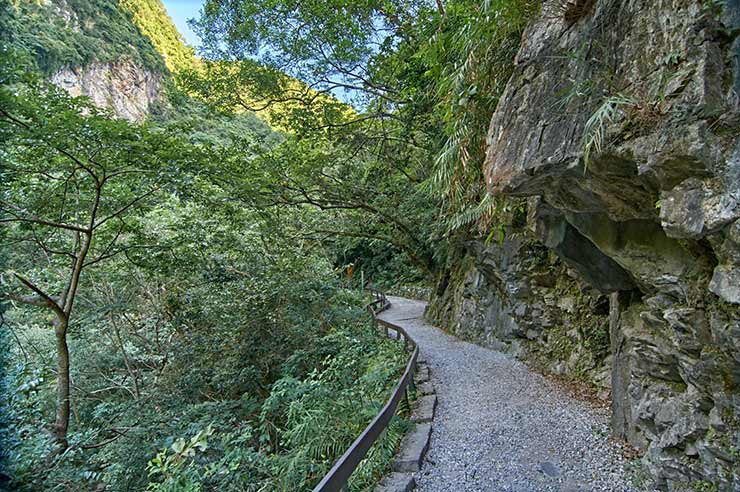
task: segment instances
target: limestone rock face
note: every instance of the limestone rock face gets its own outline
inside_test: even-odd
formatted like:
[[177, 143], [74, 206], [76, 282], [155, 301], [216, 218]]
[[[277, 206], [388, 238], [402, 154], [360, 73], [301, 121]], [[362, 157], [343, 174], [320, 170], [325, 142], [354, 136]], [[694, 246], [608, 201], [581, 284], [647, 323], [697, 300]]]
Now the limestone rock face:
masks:
[[[643, 462], [660, 490], [679, 491], [698, 483], [712, 483], [718, 491], [740, 490], [740, 36], [740, 1], [700, 2], [692, 0], [599, 0], [578, 19], [555, 18], [545, 13], [526, 30], [513, 74], [491, 120], [484, 172], [490, 192], [529, 199], [529, 230], [496, 246], [467, 246], [464, 262], [456, 266], [431, 305], [429, 314], [461, 333], [524, 355], [543, 359], [552, 371], [586, 377], [604, 389], [611, 385], [614, 432], [644, 451]], [[597, 328], [608, 323], [608, 351], [601, 351]], [[606, 107], [614, 116], [594, 123]]]
[[141, 68], [129, 60], [124, 59], [113, 62], [103, 63], [95, 62], [83, 67], [69, 68], [63, 69], [52, 76], [51, 81], [61, 87], [74, 96], [88, 96], [98, 107], [111, 109], [116, 116], [132, 121], [138, 121], [144, 119], [149, 113], [151, 106], [163, 99], [163, 81], [162, 76]]
[[[602, 398], [609, 398], [610, 384], [609, 298], [587, 284], [571, 266], [524, 229], [510, 232], [502, 243], [467, 242], [456, 256], [464, 258], [452, 271], [447, 288], [433, 296], [427, 316], [440, 326], [444, 326], [459, 336], [487, 346], [532, 360], [543, 368], [557, 374], [568, 375], [593, 382]], [[616, 273], [618, 282], [622, 273]]]

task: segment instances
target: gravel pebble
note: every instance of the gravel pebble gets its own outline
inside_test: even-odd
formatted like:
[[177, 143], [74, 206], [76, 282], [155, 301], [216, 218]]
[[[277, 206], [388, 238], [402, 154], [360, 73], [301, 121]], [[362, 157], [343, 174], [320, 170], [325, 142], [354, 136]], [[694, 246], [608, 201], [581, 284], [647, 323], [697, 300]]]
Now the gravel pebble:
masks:
[[456, 339], [422, 320], [425, 303], [391, 296], [392, 308], [380, 316], [403, 326], [417, 342], [428, 363], [439, 401], [433, 427], [431, 445], [426, 461], [416, 478], [418, 492], [470, 491], [523, 492], [555, 491], [570, 492], [590, 491], [632, 492], [625, 461], [616, 445], [609, 441], [608, 415], [605, 410], [592, 408], [588, 403], [574, 400], [541, 375], [535, 373], [511, 356]]

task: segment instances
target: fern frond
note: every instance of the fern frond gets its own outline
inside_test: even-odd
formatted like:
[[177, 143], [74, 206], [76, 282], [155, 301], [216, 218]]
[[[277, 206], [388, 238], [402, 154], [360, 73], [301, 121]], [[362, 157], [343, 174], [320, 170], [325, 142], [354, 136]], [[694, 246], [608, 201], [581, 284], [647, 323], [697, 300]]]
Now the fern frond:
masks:
[[492, 194], [486, 193], [480, 202], [473, 206], [464, 209], [450, 217], [446, 222], [446, 233], [449, 234], [464, 227], [469, 226], [477, 222], [483, 217], [493, 215], [497, 208], [497, 204]]
[[615, 120], [625, 107], [632, 106], [636, 104], [635, 100], [621, 94], [618, 94], [607, 98], [588, 120], [585, 125], [582, 139], [583, 155], [585, 169], [586, 171], [592, 154], [600, 155], [603, 151], [605, 146], [605, 139], [607, 126]]
[[425, 184], [425, 188], [431, 195], [443, 197], [451, 191], [450, 187], [459, 164], [463, 160], [461, 151], [466, 134], [465, 128], [457, 128], [445, 143], [441, 152], [436, 159], [435, 164], [434, 171]]

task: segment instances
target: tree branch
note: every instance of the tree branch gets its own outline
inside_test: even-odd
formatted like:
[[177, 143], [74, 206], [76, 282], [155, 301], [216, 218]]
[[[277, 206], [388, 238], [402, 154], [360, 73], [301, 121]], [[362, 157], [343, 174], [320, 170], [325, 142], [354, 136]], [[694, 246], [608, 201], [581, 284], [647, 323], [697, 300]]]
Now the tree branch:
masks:
[[[15, 217], [11, 218], [6, 218], [0, 219], [0, 223], [22, 222], [39, 224], [55, 228], [85, 233], [88, 232], [86, 228], [76, 225], [51, 221], [32, 216], [23, 216], [17, 215], [9, 210], [7, 211]], [[17, 208], [7, 203], [3, 205], [6, 209], [11, 208]]]
[[136, 198], [120, 208], [116, 211], [91, 226], [92, 230], [96, 229], [102, 225], [106, 222], [114, 218], [119, 216], [125, 212], [130, 208], [145, 198], [151, 195], [160, 189], [159, 187], [155, 187]]
[[29, 280], [14, 272], [14, 276], [24, 285], [35, 293], [36, 293], [38, 297], [20, 296], [13, 294], [8, 294], [8, 298], [21, 302], [39, 307], [44, 307], [52, 309], [59, 317], [65, 318], [65, 314], [60, 305], [51, 297]]
[[441, 16], [445, 16], [446, 12], [445, 11], [444, 4], [443, 6], [442, 0], [436, 0], [437, 7], [439, 12]]

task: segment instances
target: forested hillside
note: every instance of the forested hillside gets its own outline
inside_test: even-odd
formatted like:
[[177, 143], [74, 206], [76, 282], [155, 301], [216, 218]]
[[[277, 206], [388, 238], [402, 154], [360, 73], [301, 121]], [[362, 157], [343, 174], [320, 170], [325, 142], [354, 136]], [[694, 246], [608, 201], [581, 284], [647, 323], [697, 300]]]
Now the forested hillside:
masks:
[[[179, 51], [182, 42], [179, 38], [171, 39], [165, 44], [142, 35], [129, 12], [137, 5], [146, 6], [147, 2], [131, 2], [120, 6], [112, 0], [49, 2], [15, 2], [4, 0], [2, 4], [3, 39], [26, 48], [33, 54], [42, 73], [50, 75], [63, 68], [83, 66], [95, 62], [107, 62], [116, 61], [125, 56], [144, 68], [160, 72], [165, 70], [164, 58], [157, 49], [167, 53]], [[149, 16], [150, 22], [168, 32], [174, 28], [159, 4], [160, 9], [155, 16]]]
[[[406, 361], [398, 346], [369, 329], [364, 297], [339, 273], [341, 249], [325, 246], [302, 227], [317, 220], [311, 210], [271, 206], [274, 181], [271, 153], [286, 140], [251, 113], [219, 114], [176, 88], [175, 72], [193, 67], [192, 51], [182, 43], [159, 2], [42, 3], [4, 3], [0, 107], [2, 210], [2, 442], [0, 488], [11, 490], [292, 490], [313, 485], [370, 420]], [[130, 123], [49, 83], [61, 71], [76, 71], [88, 87], [102, 82], [91, 66], [115, 67], [131, 62], [159, 79], [146, 122]], [[355, 478], [353, 489], [372, 486], [394, 450], [405, 424], [398, 419]], [[125, 117], [130, 99], [119, 105], [102, 103]]]
[[[393, 292], [430, 292], [426, 318], [453, 334], [515, 357], [610, 408], [612, 433], [627, 451], [634, 490], [730, 492], [738, 489], [740, 286], [740, 8], [736, 1], [694, 0], [367, 0], [205, 0], [194, 27], [203, 41], [197, 54], [183, 42], [159, 0], [0, 0], [0, 300], [2, 357], [0, 488], [28, 491], [310, 491], [375, 416], [403, 371], [408, 355], [394, 342], [371, 328], [365, 283]], [[349, 491], [370, 490], [387, 471], [409, 423], [405, 404], [349, 481]], [[579, 487], [558, 476], [550, 485], [547, 463], [523, 490]], [[488, 450], [456, 457], [472, 480], [479, 461], [500, 459]], [[524, 406], [499, 404], [518, 423]], [[516, 427], [489, 431], [508, 439]], [[490, 436], [475, 436], [470, 446], [484, 446]], [[447, 412], [468, 402], [441, 402]], [[484, 373], [505, 383], [511, 374]], [[445, 352], [443, 369], [455, 363]]]

